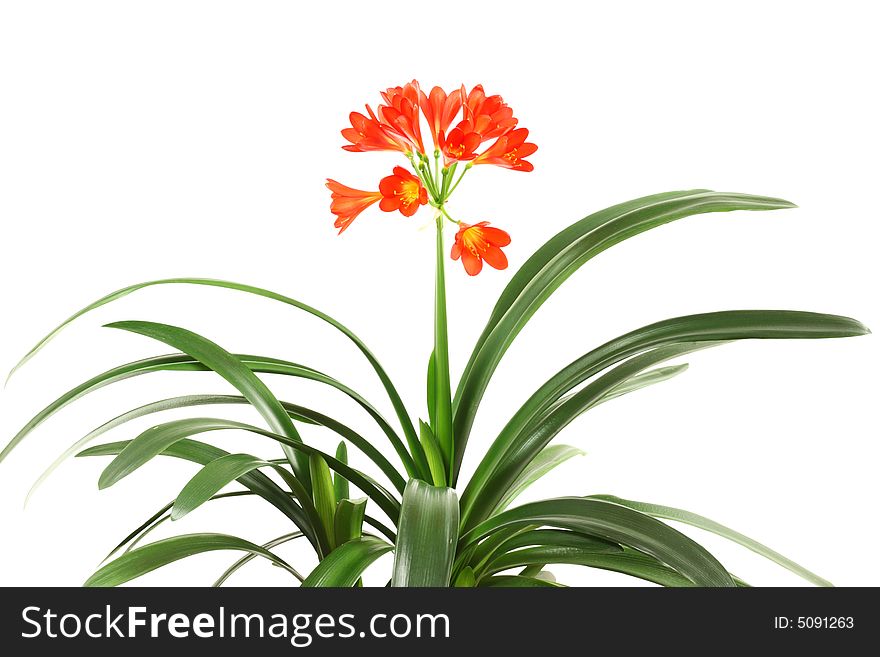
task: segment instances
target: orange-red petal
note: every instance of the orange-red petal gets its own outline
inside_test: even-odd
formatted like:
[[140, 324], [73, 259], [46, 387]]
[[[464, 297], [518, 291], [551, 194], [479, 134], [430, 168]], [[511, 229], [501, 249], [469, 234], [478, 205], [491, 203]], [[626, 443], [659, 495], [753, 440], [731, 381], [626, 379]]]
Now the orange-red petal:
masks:
[[508, 265], [508, 260], [500, 247], [507, 246], [510, 242], [510, 237], [505, 231], [489, 226], [487, 221], [472, 225], [461, 223], [450, 253], [453, 260], [461, 259], [467, 274], [474, 276], [481, 272], [484, 261], [495, 269], [505, 269]]
[[333, 225], [339, 229], [339, 234], [345, 231], [359, 214], [371, 205], [382, 199], [382, 194], [378, 192], [369, 192], [349, 187], [329, 178], [325, 184], [331, 191], [331, 213], [337, 217]]

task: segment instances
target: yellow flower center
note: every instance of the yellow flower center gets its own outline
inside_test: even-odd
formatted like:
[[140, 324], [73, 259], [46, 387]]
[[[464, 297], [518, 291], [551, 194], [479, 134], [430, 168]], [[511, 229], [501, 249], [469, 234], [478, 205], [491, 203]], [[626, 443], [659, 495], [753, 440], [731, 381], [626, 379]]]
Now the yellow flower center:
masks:
[[401, 186], [399, 190], [395, 191], [395, 195], [399, 197], [402, 205], [408, 207], [418, 202], [420, 195], [420, 185], [418, 181], [405, 181]]

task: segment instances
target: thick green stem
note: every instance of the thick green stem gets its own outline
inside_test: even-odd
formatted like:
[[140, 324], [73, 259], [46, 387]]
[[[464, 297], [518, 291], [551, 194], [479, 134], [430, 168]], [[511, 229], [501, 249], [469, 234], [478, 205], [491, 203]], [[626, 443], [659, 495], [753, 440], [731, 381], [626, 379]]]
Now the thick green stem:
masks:
[[443, 230], [444, 220], [442, 214], [438, 213], [436, 219], [437, 232], [436, 247], [435, 327], [434, 362], [434, 412], [435, 421], [434, 434], [439, 445], [448, 473], [454, 462], [454, 441], [452, 431], [452, 409], [449, 370], [444, 260]]

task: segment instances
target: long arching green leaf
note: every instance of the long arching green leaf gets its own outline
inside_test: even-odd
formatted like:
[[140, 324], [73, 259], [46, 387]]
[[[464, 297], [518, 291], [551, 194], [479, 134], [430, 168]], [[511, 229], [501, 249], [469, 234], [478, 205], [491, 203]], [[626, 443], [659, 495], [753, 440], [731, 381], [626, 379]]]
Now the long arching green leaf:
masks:
[[[724, 343], [716, 342], [692, 342], [665, 345], [635, 356], [613, 368], [580, 390], [540, 422], [526, 427], [515, 437], [506, 439], [502, 444], [497, 464], [491, 468], [479, 467], [462, 497], [462, 528], [468, 529], [487, 517], [528, 465], [558, 433], [581, 414], [601, 401], [609, 392], [648, 369], [667, 360]], [[494, 443], [481, 465], [496, 454]]]
[[237, 537], [220, 534], [189, 534], [161, 540], [135, 549], [122, 555], [99, 569], [84, 583], [84, 587], [110, 587], [122, 584], [180, 559], [209, 551], [224, 550], [235, 550], [247, 552], [264, 557], [298, 578], [299, 574], [284, 561], [263, 547]]
[[[119, 329], [142, 335], [164, 343], [187, 354], [215, 372], [236, 388], [260, 414], [274, 432], [283, 435], [297, 443], [303, 441], [286, 411], [269, 389], [241, 360], [215, 343], [200, 335], [183, 328], [154, 322], [136, 321], [111, 322], [107, 327]], [[284, 444], [284, 450], [297, 477], [307, 490], [311, 490], [308, 458], [302, 454], [293, 452]]]
[[458, 535], [459, 515], [458, 501], [454, 490], [446, 487], [437, 487], [413, 478], [407, 485], [403, 496], [391, 582], [391, 587], [449, 587], [455, 557], [456, 543]]
[[229, 281], [200, 278], [170, 278], [145, 282], [125, 287], [103, 297], [76, 312], [54, 329], [34, 346], [9, 373], [9, 377], [40, 350], [48, 342], [69, 324], [86, 313], [147, 287], [170, 284], [184, 284], [217, 287], [239, 291], [278, 301], [302, 310], [322, 320], [335, 328], [351, 340], [366, 358], [377, 374], [391, 401], [412, 450], [417, 443], [417, 436], [411, 419], [401, 399], [389, 377], [377, 359], [358, 336], [337, 320], [310, 306], [292, 298], [262, 288]]
[[[306, 535], [316, 551], [320, 554], [322, 549], [318, 531], [308, 513], [292, 499], [290, 495], [263, 473], [255, 471], [241, 477], [239, 482], [247, 488], [280, 510]], [[224, 450], [202, 442], [185, 438], [162, 449], [161, 455], [177, 458], [204, 465], [229, 454]], [[109, 456], [118, 456], [134, 441], [126, 440], [91, 447], [77, 454], [76, 457]]]
[[674, 192], [646, 197], [609, 208], [589, 216], [558, 233], [536, 252], [517, 272], [501, 296], [472, 353], [458, 386], [454, 401], [455, 470], [453, 474], [457, 475], [476, 412], [489, 381], [505, 352], [523, 327], [542, 304], [565, 280], [590, 259], [619, 242], [666, 223], [695, 214], [741, 210], [768, 210], [795, 207], [790, 202], [775, 198], [700, 190], [685, 192]]
[[482, 459], [461, 497], [464, 516], [476, 489], [480, 489], [508, 452], [510, 444], [519, 438], [526, 428], [561, 399], [565, 393], [611, 366], [648, 350], [665, 346], [693, 342], [718, 342], [747, 339], [804, 339], [849, 337], [863, 335], [870, 332], [863, 324], [851, 318], [816, 313], [780, 310], [741, 310], [698, 314], [664, 320], [635, 330], [609, 341], [585, 354], [558, 372], [536, 391], [516, 413], [506, 425]]
[[[249, 553], [242, 557], [229, 567], [212, 585], [212, 587], [220, 587], [236, 572], [252, 560], [256, 558], [257, 555]], [[261, 545], [265, 549], [271, 549], [278, 546], [292, 541], [303, 536], [302, 532], [294, 532], [276, 538]], [[296, 572], [296, 576], [301, 582], [305, 579]]]
[[672, 569], [665, 566], [657, 560], [634, 551], [615, 553], [593, 552], [574, 547], [541, 546], [522, 549], [507, 553], [493, 560], [485, 572], [489, 575], [510, 569], [533, 564], [566, 564], [579, 565], [619, 572], [668, 587], [682, 587], [695, 586], [692, 581]]
[[829, 582], [766, 546], [740, 533], [709, 519], [682, 509], [623, 499], [608, 495], [593, 495], [590, 499], [599, 499], [609, 501], [655, 517], [684, 523], [715, 534], [738, 544], [760, 555], [798, 575], [804, 579], [818, 586], [827, 587], [834, 586]]
[[[211, 369], [186, 354], [171, 354], [163, 356], [153, 357], [115, 367], [100, 374], [75, 387], [51, 403], [30, 420], [13, 438], [0, 453], [0, 462], [29, 434], [40, 425], [66, 406], [88, 394], [103, 387], [129, 378], [159, 371], [207, 371]], [[376, 409], [360, 395], [340, 382], [316, 370], [287, 361], [268, 357], [235, 354], [252, 372], [275, 374], [305, 378], [336, 388], [357, 403], [373, 418], [389, 439], [400, 457], [408, 474], [416, 471], [411, 457], [392, 428]], [[390, 478], [394, 469], [375, 448], [367, 447], [368, 442], [345, 435], [375, 460], [380, 454], [377, 464]], [[335, 431], [345, 426], [323, 415], [314, 415], [329, 421], [328, 427]], [[401, 492], [405, 483], [399, 475], [392, 479]], [[299, 413], [302, 407], [295, 407]]]
[[[120, 550], [130, 551], [139, 543], [151, 532], [164, 522], [170, 520], [170, 511], [174, 502], [173, 500], [164, 506], [130, 533], [112, 549], [102, 561], [102, 563], [107, 561]], [[257, 496], [252, 490], [240, 490], [214, 495], [210, 501], [232, 497], [251, 496]]]
[[394, 548], [377, 537], [363, 536], [342, 545], [321, 561], [305, 580], [301, 586], [306, 587], [352, 587], [358, 580], [365, 569], [377, 559]]
[[713, 556], [687, 536], [651, 517], [623, 506], [600, 500], [581, 498], [557, 498], [526, 504], [509, 510], [490, 518], [462, 536], [459, 541], [459, 550], [502, 528], [539, 525], [572, 530], [624, 545], [649, 555], [672, 568], [698, 586], [734, 586], [735, 584], [726, 570]]
[[582, 450], [566, 445], [551, 445], [541, 450], [538, 455], [533, 458], [511, 485], [508, 491], [502, 499], [496, 506], [493, 512], [496, 513], [502, 511], [527, 488], [536, 481], [570, 458], [585, 454]]
[[178, 520], [213, 498], [222, 488], [249, 473], [261, 468], [273, 468], [280, 473], [285, 472], [289, 475], [283, 467], [248, 454], [232, 453], [221, 457], [206, 464], [193, 476], [176, 497], [171, 507], [170, 520]]
[[111, 485], [160, 453], [167, 452], [170, 446], [187, 437], [205, 432], [225, 430], [243, 430], [270, 438], [304, 454], [321, 456], [332, 470], [339, 473], [360, 489], [378, 505], [394, 523], [398, 517], [400, 505], [393, 495], [365, 474], [337, 460], [328, 454], [305, 444], [296, 442], [286, 437], [250, 424], [215, 418], [185, 418], [153, 427], [130, 443], [105, 470], [101, 477], [105, 485]]

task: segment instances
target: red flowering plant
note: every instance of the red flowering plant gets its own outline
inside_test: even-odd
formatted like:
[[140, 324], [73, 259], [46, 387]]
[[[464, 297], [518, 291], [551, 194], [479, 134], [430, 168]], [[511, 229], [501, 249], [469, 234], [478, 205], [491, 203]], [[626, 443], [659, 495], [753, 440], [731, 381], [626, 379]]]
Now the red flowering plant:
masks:
[[[451, 221], [457, 228], [449, 255], [474, 277], [487, 265], [504, 270], [509, 234], [483, 220], [454, 220], [446, 204], [471, 167], [486, 164], [528, 173], [536, 148], [501, 95], [487, 95], [482, 86], [424, 92], [416, 81], [384, 90], [380, 106], [349, 115], [351, 127], [342, 130], [347, 152], [396, 151], [406, 159], [367, 192], [328, 179], [335, 225], [341, 234], [370, 206], [411, 217], [425, 205], [434, 210], [437, 231], [434, 348], [428, 361], [426, 418], [416, 421], [378, 358], [354, 332], [323, 311], [277, 292], [235, 282], [195, 278], [159, 279], [119, 289], [75, 313], [36, 345], [18, 365], [29, 359], [65, 326], [90, 311], [148, 286], [180, 284], [220, 287], [266, 298], [311, 314], [351, 340], [375, 372], [398, 422], [396, 427], [375, 404], [334, 377], [302, 364], [272, 357], [231, 353], [206, 337], [177, 326], [146, 321], [122, 321], [108, 325], [170, 346], [175, 352], [124, 364], [92, 377], [42, 409], [7, 445], [0, 458], [65, 406], [102, 386], [156, 371], [212, 371], [236, 389], [237, 394], [199, 393], [159, 400], [118, 415], [74, 443], [46, 470], [39, 483], [68, 456], [113, 456], [98, 480], [105, 489], [160, 456], [194, 462], [197, 472], [170, 502], [126, 536], [85, 584], [98, 587], [121, 584], [181, 558], [213, 550], [237, 550], [246, 554], [217, 578], [218, 586], [257, 556], [274, 562], [304, 586], [356, 586], [376, 558], [393, 550], [391, 586], [526, 587], [559, 586], [546, 566], [561, 563], [614, 571], [666, 586], [741, 586], [745, 583], [695, 540], [663, 521], [685, 523], [736, 542], [820, 586], [828, 582], [760, 543], [704, 517], [682, 509], [600, 495], [553, 498], [512, 505], [527, 487], [581, 450], [552, 442], [573, 420], [598, 405], [681, 374], [687, 365], [665, 363], [696, 351], [743, 339], [832, 338], [862, 335], [869, 331], [858, 321], [840, 316], [784, 310], [721, 311], [675, 317], [638, 328], [583, 353], [547, 380], [509, 417], [463, 486], [459, 475], [477, 412], [499, 362], [529, 319], [564, 281], [594, 256], [622, 241], [672, 221], [703, 213], [791, 208], [793, 204], [777, 198], [697, 190], [662, 193], [625, 202], [587, 216], [559, 232], [521, 264], [498, 299], [453, 391], [448, 352], [444, 229]], [[146, 536], [210, 503], [245, 495], [275, 507], [283, 534], [263, 543], [219, 533], [189, 533], [143, 543]], [[279, 399], [263, 380], [269, 375], [295, 377], [332, 388], [362, 408], [372, 423], [355, 429], [312, 407]], [[263, 418], [257, 425], [212, 416], [166, 420], [128, 439], [88, 447], [97, 437], [140, 418], [177, 408], [250, 404]], [[218, 431], [265, 436], [279, 445], [283, 458], [260, 458], [247, 451], [229, 453], [208, 442]], [[316, 558], [307, 577], [279, 556], [278, 548], [298, 538], [308, 542]], [[348, 447], [358, 449], [371, 464], [371, 473], [348, 464]], [[389, 442], [398, 466], [368, 436], [371, 430]], [[322, 444], [328, 433], [342, 439], [332, 454]], [[424, 127], [430, 134], [433, 150], [426, 149]]]

